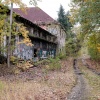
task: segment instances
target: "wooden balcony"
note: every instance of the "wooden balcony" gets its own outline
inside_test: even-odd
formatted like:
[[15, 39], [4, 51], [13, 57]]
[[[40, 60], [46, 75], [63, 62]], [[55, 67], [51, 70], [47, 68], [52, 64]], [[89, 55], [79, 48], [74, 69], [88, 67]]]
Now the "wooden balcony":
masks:
[[45, 37], [42, 35], [39, 36], [38, 34], [29, 34], [30, 37], [36, 38], [42, 40], [46, 42], [50, 42], [51, 43], [57, 44], [57, 40], [56, 37], [46, 35], [46, 37]]

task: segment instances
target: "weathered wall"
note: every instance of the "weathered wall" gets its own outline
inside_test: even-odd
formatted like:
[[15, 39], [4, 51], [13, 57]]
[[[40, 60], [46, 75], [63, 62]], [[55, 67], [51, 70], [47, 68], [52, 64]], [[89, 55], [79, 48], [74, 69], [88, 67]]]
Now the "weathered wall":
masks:
[[20, 44], [20, 46], [19, 44], [15, 50], [14, 55], [18, 56], [20, 58], [29, 60], [27, 59], [33, 59], [33, 47], [29, 46], [27, 46], [24, 44]]
[[28, 46], [24, 44], [19, 44], [17, 43], [23, 39], [24, 38], [17, 36], [16, 35], [16, 40], [15, 47], [16, 45], [13, 55], [18, 56], [20, 58], [29, 60], [27, 59], [33, 59], [33, 46]]
[[[56, 53], [56, 49], [55, 48], [49, 49], [45, 48], [44, 50], [43, 45], [41, 49], [39, 45], [38, 45], [40, 41], [34, 41], [36, 42], [33, 41], [34, 46], [27, 46], [24, 44], [18, 44], [17, 46], [17, 43], [23, 39], [22, 37], [18, 36], [16, 38], [16, 44], [15, 42], [16, 47], [13, 53], [13, 55], [18, 57], [19, 58], [28, 60], [29, 59], [36, 60], [36, 58], [41, 59], [47, 58], [50, 57], [55, 57]], [[36, 50], [36, 54], [34, 54], [34, 48]]]
[[[58, 53], [63, 52], [65, 52], [64, 47], [65, 49], [65, 46], [66, 34], [64, 30], [61, 26], [62, 25], [56, 24], [54, 23], [55, 24], [51, 23], [53, 24], [49, 24], [45, 25], [45, 30], [49, 31], [51, 33], [56, 36], [57, 36], [58, 49], [57, 47], [57, 49]], [[41, 24], [41, 27], [44, 27], [44, 25], [42, 26]]]

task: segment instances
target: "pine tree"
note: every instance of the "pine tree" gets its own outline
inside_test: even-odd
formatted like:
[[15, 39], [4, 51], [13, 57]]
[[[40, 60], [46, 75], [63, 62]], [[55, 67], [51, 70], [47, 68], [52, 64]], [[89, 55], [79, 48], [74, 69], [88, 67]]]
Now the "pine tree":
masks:
[[[61, 25], [65, 28], [67, 35], [67, 37], [69, 37], [68, 34], [70, 32], [72, 25], [70, 22], [69, 17], [70, 15], [68, 11], [66, 14], [62, 5], [61, 4], [59, 10], [58, 15], [58, 19], [57, 19], [60, 24], [61, 22]], [[68, 31], [69, 31], [69, 32], [68, 33]]]
[[61, 4], [59, 9], [58, 16], [58, 22], [60, 22], [64, 27], [65, 21], [65, 13], [64, 9], [62, 5]]

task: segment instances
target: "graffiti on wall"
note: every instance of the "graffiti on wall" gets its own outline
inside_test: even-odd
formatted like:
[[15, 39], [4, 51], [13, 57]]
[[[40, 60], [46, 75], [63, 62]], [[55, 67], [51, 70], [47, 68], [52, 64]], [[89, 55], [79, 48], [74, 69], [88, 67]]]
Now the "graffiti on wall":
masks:
[[27, 59], [33, 59], [34, 55], [33, 57], [33, 47], [30, 46], [26, 46], [25, 44], [21, 44], [19, 45], [15, 48], [14, 55], [17, 56], [18, 56], [18, 58], [29, 60]]
[[54, 58], [55, 56], [55, 52], [57, 51], [53, 50], [42, 50], [38, 51], [40, 55], [38, 56], [43, 59], [46, 58], [50, 57]]

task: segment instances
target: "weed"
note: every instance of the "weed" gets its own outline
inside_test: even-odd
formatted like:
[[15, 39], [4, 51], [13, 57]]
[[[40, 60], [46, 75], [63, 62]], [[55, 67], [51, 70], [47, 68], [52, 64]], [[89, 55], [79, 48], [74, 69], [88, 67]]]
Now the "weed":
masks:
[[49, 58], [50, 62], [48, 66], [49, 66], [48, 69], [51, 70], [57, 70], [61, 69], [60, 59], [58, 58], [52, 59], [54, 58]]
[[67, 59], [67, 58], [66, 54], [62, 53], [61, 52], [58, 56], [59, 59]]
[[[38, 68], [33, 67], [31, 70], [21, 74], [22, 75], [14, 75], [15, 79], [14, 77], [15, 80], [11, 81], [8, 81], [4, 80], [1, 84], [5, 83], [4, 84], [4, 92], [3, 90], [1, 94], [0, 92], [0, 100], [52, 100], [65, 100], [66, 96], [68, 95], [72, 88], [75, 84], [75, 76], [72, 65], [73, 65], [73, 60], [65, 60], [61, 61], [57, 58], [53, 59], [47, 59], [47, 62], [41, 61], [40, 62], [44, 64], [43, 67], [40, 68], [36, 67]], [[53, 68], [57, 66], [55, 65], [61, 64], [61, 70], [53, 71], [49, 70], [49, 64], [53, 65], [52, 69]], [[9, 76], [7, 80], [9, 80], [9, 78], [13, 78]], [[62, 68], [64, 71], [66, 72], [62, 72]], [[33, 80], [28, 80], [28, 79], [32, 78], [31, 79]], [[32, 71], [33, 73], [33, 74], [31, 73]], [[24, 77], [21, 76], [23, 75]], [[27, 80], [25, 80], [26, 79], [27, 77]], [[12, 70], [12, 67], [11, 68]]]
[[85, 76], [86, 80], [87, 79], [90, 86], [91, 87], [90, 92], [89, 100], [99, 100], [98, 97], [100, 97], [100, 77], [92, 72], [87, 68], [85, 66], [81, 66], [83, 67], [80, 67]]
[[0, 91], [2, 91], [4, 87], [3, 81], [2, 83], [0, 80]]

